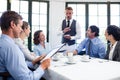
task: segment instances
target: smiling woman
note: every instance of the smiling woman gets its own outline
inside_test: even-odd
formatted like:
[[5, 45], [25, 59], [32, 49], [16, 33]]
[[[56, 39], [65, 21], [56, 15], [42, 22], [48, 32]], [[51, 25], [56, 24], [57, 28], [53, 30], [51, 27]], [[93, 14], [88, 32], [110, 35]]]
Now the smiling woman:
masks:
[[34, 50], [33, 50], [36, 55], [38, 56], [42, 55], [46, 55], [50, 50], [50, 44], [44, 41], [46, 40], [46, 39], [44, 34], [42, 30], [37, 30], [34, 34], [34, 40], [33, 38], [34, 42], [35, 46], [34, 44]]
[[105, 32], [105, 36], [108, 41], [110, 41], [110, 44], [108, 44], [107, 55], [104, 57], [107, 59], [115, 61], [120, 61], [120, 28], [115, 25], [109, 25], [106, 30]]

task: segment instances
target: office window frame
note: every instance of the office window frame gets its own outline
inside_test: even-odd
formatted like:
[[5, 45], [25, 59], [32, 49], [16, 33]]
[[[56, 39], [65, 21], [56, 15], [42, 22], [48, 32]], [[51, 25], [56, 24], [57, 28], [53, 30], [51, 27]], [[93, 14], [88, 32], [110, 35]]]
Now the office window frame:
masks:
[[[26, 45], [28, 46], [29, 50], [33, 51], [32, 50], [32, 46], [34, 45], [32, 41], [33, 37], [33, 35], [31, 35], [35, 32], [32, 31], [33, 26], [32, 23], [32, 2], [44, 3], [42, 2], [46, 3], [46, 10], [47, 8], [46, 12], [47, 10], [46, 14], [47, 12], [46, 17], [46, 27], [45, 25], [46, 31], [45, 29], [46, 33], [45, 31], [46, 35], [45, 33], [46, 37], [46, 42], [49, 42], [49, 24], [48, 26], [49, 22], [49, 1], [33, 0], [18, 0], [19, 2], [19, 4], [22, 2], [20, 1], [28, 1], [28, 15], [27, 19], [25, 19], [26, 22], [27, 20], [29, 24], [31, 28], [30, 27], [31, 31], [31, 32], [27, 40], [26, 39], [27, 44]], [[11, 0], [7, 0], [7, 5], [8, 3], [7, 10], [11, 10]], [[19, 7], [23, 5], [20, 5], [16, 5], [20, 8], [19, 9], [17, 12], [21, 14], [22, 14], [22, 13], [20, 9], [22, 9]], [[41, 26], [39, 24], [39, 30]], [[39, 15], [40, 17], [40, 14]], [[23, 20], [24, 20], [24, 19], [23, 18]], [[40, 22], [39, 21], [39, 23], [40, 23]]]
[[[31, 24], [32, 25], [32, 27], [34, 26], [36, 26], [36, 28], [40, 28], [38, 30], [42, 30], [44, 33], [46, 37], [46, 42], [49, 42], [49, 25], [48, 24], [49, 24], [49, 2], [48, 1], [37, 1], [37, 0], [33, 0], [31, 3], [38, 2], [39, 5], [39, 12], [35, 13], [33, 11], [31, 11], [31, 14], [33, 19], [33, 14], [37, 14], [39, 18], [39, 23], [37, 25]], [[46, 4], [46, 12], [42, 12], [40, 11], [42, 8], [40, 8], [40, 6], [42, 6], [42, 4]], [[43, 17], [44, 16], [45, 18], [44, 19], [46, 19], [46, 22], [45, 23], [46, 23], [46, 25], [42, 25], [42, 22], [41, 22], [41, 17]], [[32, 38], [35, 31], [33, 32], [34, 29], [33, 28], [30, 28], [33, 29], [31, 33], [32, 33]], [[34, 43], [33, 43], [33, 40], [30, 41], [32, 45], [31, 45], [32, 47], [31, 48], [33, 47]], [[46, 30], [43, 30], [44, 28], [46, 28]], [[33, 5], [31, 6], [32, 9]], [[38, 14], [39, 14], [39, 15]], [[32, 21], [32, 20], [31, 21]], [[45, 27], [46, 26], [46, 27]], [[35, 28], [35, 27], [34, 28]], [[37, 30], [37, 29], [36, 30]]]
[[[66, 7], [72, 4], [76, 5], [81, 4], [85, 4], [86, 5], [86, 9], [85, 7], [86, 11], [85, 9], [86, 13], [85, 16], [86, 14], [85, 19], [85, 24], [86, 22], [85, 27], [86, 32], [87, 30], [87, 29], [89, 26], [89, 5], [92, 4], [106, 4], [107, 6], [107, 13], [106, 18], [107, 16], [107, 22], [106, 23], [107, 25], [111, 25], [110, 19], [111, 21], [111, 15], [110, 10], [111, 12], [110, 5], [113, 4], [118, 4], [120, 7], [120, 2], [111, 2], [107, 1], [109, 2], [66, 2]], [[119, 21], [120, 19], [120, 14], [119, 16]], [[119, 6], [119, 10], [120, 12], [120, 8]], [[120, 24], [118, 25], [119, 27], [120, 25]], [[76, 17], [77, 17], [77, 16], [76, 15]], [[107, 26], [106, 25], [106, 27], [107, 27]], [[85, 34], [86, 34], [86, 33], [85, 32]], [[103, 36], [104, 36], [104, 35], [103, 34]], [[86, 37], [86, 36], [85, 35], [85, 37]]]

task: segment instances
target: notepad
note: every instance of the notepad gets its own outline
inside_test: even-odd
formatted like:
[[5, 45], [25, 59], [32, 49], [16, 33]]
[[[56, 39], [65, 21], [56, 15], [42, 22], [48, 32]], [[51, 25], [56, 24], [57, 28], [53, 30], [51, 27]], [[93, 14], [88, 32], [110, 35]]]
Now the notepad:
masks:
[[56, 54], [65, 44], [66, 46], [65, 42], [64, 44], [62, 44], [58, 47], [50, 51], [41, 61], [41, 62], [46, 59], [49, 58], [50, 58]]

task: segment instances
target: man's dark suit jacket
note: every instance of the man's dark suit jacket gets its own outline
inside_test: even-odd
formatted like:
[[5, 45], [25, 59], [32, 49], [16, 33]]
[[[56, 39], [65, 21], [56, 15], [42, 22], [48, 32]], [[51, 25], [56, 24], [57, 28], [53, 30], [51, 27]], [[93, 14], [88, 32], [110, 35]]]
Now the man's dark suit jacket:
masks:
[[[113, 52], [112, 60], [115, 61], [120, 61], [120, 41], [118, 41]], [[105, 59], [109, 59], [110, 46], [110, 44], [108, 44], [107, 55], [106, 53]]]

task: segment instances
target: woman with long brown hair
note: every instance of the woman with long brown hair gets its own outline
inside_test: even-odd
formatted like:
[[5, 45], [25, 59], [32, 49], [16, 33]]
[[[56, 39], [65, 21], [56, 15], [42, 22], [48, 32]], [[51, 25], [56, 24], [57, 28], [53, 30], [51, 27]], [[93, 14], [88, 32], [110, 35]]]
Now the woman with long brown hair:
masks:
[[34, 53], [36, 53], [37, 56], [44, 55], [42, 54], [46, 55], [50, 50], [50, 44], [44, 41], [46, 40], [45, 37], [45, 36], [42, 30], [39, 30], [35, 32], [34, 35], [34, 39], [33, 40], [35, 45], [34, 46], [34, 51], [33, 49]]

